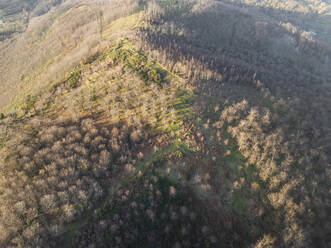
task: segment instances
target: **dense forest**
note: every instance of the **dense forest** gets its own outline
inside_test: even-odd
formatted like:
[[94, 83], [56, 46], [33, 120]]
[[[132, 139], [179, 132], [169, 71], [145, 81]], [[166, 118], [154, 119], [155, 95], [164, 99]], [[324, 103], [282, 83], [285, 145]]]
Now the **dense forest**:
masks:
[[0, 1], [0, 247], [226, 247], [283, 248], [331, 247], [330, 197], [331, 167], [331, 2], [327, 0], [284, 1], [278, 0], [83, 0], [45, 1]]

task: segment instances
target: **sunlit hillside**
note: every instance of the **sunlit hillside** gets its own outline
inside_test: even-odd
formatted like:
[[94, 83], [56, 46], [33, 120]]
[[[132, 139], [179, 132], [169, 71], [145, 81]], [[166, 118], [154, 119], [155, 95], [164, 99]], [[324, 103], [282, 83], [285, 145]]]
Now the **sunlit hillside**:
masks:
[[267, 0], [105, 0], [30, 1], [1, 1], [0, 9], [0, 247], [83, 247], [171, 247], [286, 248], [329, 247], [331, 243], [330, 201], [331, 163], [331, 91], [330, 0], [289, 1]]

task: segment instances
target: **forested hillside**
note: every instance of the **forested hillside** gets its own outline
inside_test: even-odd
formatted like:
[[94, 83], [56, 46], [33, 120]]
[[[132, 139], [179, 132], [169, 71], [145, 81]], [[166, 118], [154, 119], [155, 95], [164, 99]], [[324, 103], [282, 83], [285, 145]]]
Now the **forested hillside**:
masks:
[[230, 2], [250, 10], [257, 8], [259, 12], [280, 22], [292, 24], [294, 29], [300, 29], [304, 30], [307, 37], [312, 36], [317, 38], [325, 42], [331, 43], [331, 28], [330, 24], [331, 18], [331, 9], [329, 0], [307, 0], [303, 1], [299, 0], [282, 1], [278, 0], [226, 0], [226, 2]]
[[0, 19], [4, 21], [0, 29], [15, 23], [16, 29], [0, 40], [0, 247], [225, 247], [284, 248], [329, 247], [331, 243], [330, 199], [331, 169], [331, 92], [330, 0], [289, 1], [267, 0], [178, 0], [44, 1], [1, 1]]

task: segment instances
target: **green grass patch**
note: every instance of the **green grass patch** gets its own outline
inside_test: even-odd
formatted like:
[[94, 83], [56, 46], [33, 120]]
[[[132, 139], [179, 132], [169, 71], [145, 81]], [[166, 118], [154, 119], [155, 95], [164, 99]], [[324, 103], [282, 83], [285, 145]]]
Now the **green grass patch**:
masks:
[[173, 106], [177, 113], [177, 118], [179, 119], [183, 119], [183, 117], [193, 114], [192, 113], [191, 107], [194, 99], [194, 96], [191, 95], [184, 91], [178, 91], [176, 101]]

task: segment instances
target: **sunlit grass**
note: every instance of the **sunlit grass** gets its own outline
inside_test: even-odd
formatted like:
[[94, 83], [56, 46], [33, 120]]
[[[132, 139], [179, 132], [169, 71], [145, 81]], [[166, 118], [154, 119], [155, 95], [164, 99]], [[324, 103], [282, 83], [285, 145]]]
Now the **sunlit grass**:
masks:
[[140, 12], [129, 16], [120, 18], [112, 22], [108, 25], [104, 27], [104, 29], [102, 33], [102, 36], [104, 39], [109, 37], [115, 34], [121, 33], [130, 30], [132, 30], [141, 26], [142, 24], [141, 17], [142, 13]]

